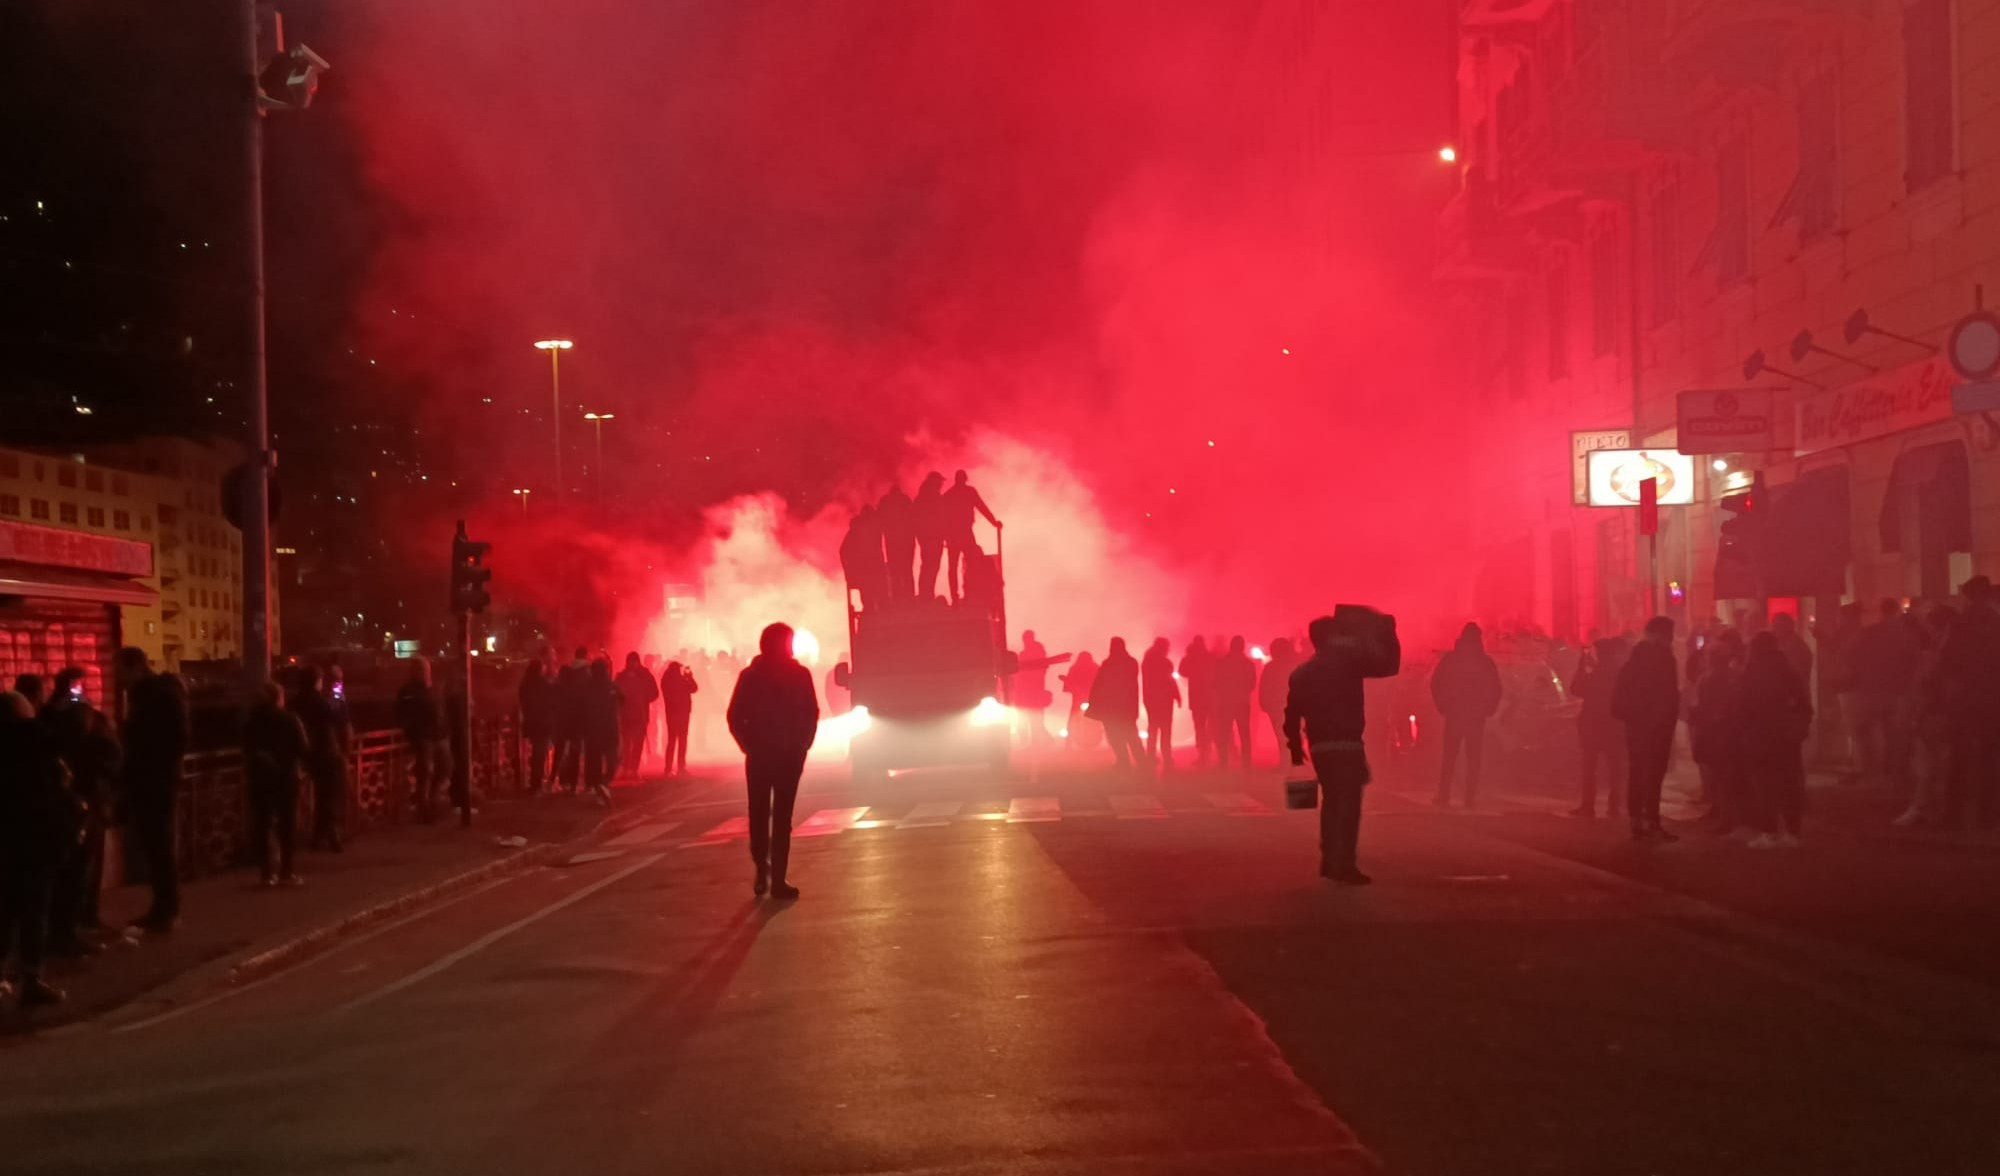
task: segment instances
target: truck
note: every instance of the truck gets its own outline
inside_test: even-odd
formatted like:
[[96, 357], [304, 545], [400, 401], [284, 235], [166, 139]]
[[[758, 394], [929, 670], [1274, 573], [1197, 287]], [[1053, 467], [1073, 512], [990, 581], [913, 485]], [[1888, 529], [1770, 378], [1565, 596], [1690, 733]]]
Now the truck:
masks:
[[968, 556], [966, 596], [961, 601], [871, 601], [866, 608], [857, 607], [853, 588], [847, 594], [850, 661], [836, 665], [834, 681], [850, 691], [854, 710], [867, 718], [850, 740], [850, 760], [857, 781], [883, 780], [892, 770], [951, 765], [985, 765], [1005, 770], [1010, 762], [1012, 731], [1009, 684], [1019, 665], [1018, 654], [1007, 647], [1003, 564], [998, 543], [995, 554]]

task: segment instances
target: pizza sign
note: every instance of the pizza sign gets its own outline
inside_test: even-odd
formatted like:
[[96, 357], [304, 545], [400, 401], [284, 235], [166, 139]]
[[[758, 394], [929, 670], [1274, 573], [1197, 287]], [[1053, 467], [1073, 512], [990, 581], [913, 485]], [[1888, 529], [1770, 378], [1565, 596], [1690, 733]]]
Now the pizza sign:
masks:
[[1650, 479], [1656, 481], [1658, 505], [1687, 505], [1694, 501], [1695, 465], [1691, 457], [1672, 450], [1600, 450], [1589, 454], [1588, 505], [1596, 507], [1638, 507], [1641, 500], [1643, 483]]

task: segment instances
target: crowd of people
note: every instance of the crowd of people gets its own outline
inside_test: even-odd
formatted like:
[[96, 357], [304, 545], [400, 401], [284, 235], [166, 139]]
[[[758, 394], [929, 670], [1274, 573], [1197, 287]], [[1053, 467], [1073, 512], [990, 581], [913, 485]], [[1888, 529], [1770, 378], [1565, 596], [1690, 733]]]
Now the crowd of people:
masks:
[[[999, 572], [975, 539], [975, 521], [981, 516], [999, 532], [1003, 525], [968, 478], [968, 472], [959, 469], [948, 489], [941, 472], [927, 474], [913, 499], [901, 486], [891, 486], [876, 503], [863, 505], [852, 518], [838, 551], [850, 592], [859, 596], [859, 611], [944, 600], [954, 603], [997, 599]], [[947, 596], [939, 595], [939, 572], [944, 572]]]
[[601, 804], [609, 804], [611, 784], [618, 779], [639, 779], [649, 747], [655, 746], [654, 703], [659, 703], [666, 736], [659, 754], [666, 777], [686, 776], [695, 695], [700, 691], [699, 679], [685, 650], [654, 674], [658, 658], [628, 651], [622, 668], [614, 676], [608, 655], [592, 659], [587, 648], [579, 645], [568, 663], [558, 664], [552, 646], [526, 667], [517, 692], [522, 737], [526, 747], [526, 780], [530, 795], [588, 793]]

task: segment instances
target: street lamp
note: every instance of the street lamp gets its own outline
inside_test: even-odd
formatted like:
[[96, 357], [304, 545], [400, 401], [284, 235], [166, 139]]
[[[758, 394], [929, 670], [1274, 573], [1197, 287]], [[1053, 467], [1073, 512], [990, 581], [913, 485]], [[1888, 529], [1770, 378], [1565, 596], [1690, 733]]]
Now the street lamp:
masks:
[[585, 412], [583, 415], [585, 420], [592, 422], [595, 427], [596, 456], [595, 479], [600, 500], [604, 497], [603, 464], [603, 423], [614, 418], [614, 414], [608, 413]]
[[530, 489], [524, 488], [514, 488], [512, 493], [519, 498], [522, 506], [524, 520], [528, 514]]
[[559, 512], [563, 496], [562, 465], [562, 455], [560, 429], [561, 410], [559, 384], [559, 358], [561, 353], [574, 347], [573, 341], [568, 339], [546, 339], [534, 342], [534, 347], [549, 354], [551, 362], [552, 398], [552, 426], [555, 451], [555, 499]]

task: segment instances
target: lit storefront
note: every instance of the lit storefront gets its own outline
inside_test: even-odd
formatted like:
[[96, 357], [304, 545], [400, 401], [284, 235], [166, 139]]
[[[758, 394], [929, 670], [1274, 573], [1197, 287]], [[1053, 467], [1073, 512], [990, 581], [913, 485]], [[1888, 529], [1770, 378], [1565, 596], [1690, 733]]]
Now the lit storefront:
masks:
[[153, 550], [149, 543], [22, 523], [0, 520], [0, 678], [8, 688], [20, 673], [51, 675], [71, 664], [85, 670], [87, 697], [103, 706], [109, 702], [112, 659], [122, 642], [121, 607], [157, 605], [158, 593], [138, 581], [153, 575]]

